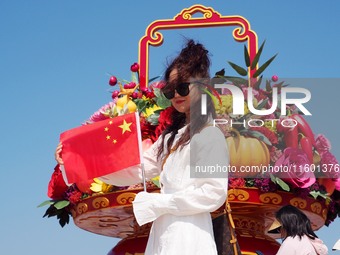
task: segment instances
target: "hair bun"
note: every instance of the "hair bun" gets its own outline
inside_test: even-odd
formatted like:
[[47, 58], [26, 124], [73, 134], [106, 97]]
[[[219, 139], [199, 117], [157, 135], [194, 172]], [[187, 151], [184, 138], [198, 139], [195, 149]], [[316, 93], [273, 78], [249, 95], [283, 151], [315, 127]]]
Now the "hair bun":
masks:
[[166, 73], [165, 78], [166, 80], [170, 77], [168, 76], [173, 69], [177, 69], [179, 74], [179, 79], [187, 80], [192, 77], [206, 78], [210, 77], [209, 73], [210, 63], [209, 53], [207, 49], [200, 43], [196, 43], [193, 39], [188, 39], [185, 46], [178, 55], [172, 62], [168, 67]]

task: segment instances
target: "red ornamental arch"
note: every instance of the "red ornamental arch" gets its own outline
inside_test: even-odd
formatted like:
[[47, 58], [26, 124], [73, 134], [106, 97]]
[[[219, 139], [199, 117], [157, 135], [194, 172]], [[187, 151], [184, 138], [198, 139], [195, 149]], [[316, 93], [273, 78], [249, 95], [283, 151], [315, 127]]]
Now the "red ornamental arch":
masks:
[[[151, 23], [146, 29], [145, 35], [139, 40], [139, 53], [138, 60], [140, 67], [140, 87], [143, 91], [148, 85], [149, 73], [149, 45], [158, 46], [162, 45], [164, 39], [161, 30], [179, 29], [188, 28], [217, 27], [230, 26], [238, 26], [233, 31], [233, 37], [238, 42], [243, 42], [247, 40], [250, 59], [252, 61], [256, 55], [258, 42], [257, 39], [257, 34], [251, 29], [250, 24], [246, 19], [238, 15], [228, 16], [223, 16], [212, 8], [201, 5], [195, 5], [183, 10], [172, 19], [157, 20]], [[253, 77], [253, 74], [256, 72], [257, 68], [249, 69], [249, 77]], [[202, 13], [202, 17], [192, 16], [198, 13]]]

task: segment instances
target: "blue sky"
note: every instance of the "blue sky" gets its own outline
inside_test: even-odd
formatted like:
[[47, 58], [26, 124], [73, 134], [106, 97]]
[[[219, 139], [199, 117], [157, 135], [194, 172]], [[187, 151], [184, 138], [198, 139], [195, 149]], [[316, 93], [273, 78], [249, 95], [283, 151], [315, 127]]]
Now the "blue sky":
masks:
[[[106, 254], [119, 240], [86, 232], [76, 227], [73, 222], [62, 229], [55, 218], [47, 219], [42, 217], [46, 208], [36, 208], [38, 204], [47, 199], [47, 185], [55, 164], [53, 155], [61, 132], [79, 125], [101, 106], [111, 100], [108, 83], [109, 73], [128, 79], [130, 75], [130, 66], [138, 58], [138, 42], [151, 22], [157, 19], [171, 18], [183, 9], [198, 3], [212, 7], [223, 15], [240, 15], [248, 19], [260, 42], [267, 40], [262, 59], [266, 59], [279, 52], [276, 59], [266, 71], [267, 76], [275, 74], [281, 77], [306, 78], [339, 78], [340, 62], [340, 51], [338, 45], [340, 37], [340, 3], [336, 1], [229, 1], [116, 1], [37, 1], [1, 0], [0, 5], [0, 84], [0, 108], [2, 119], [0, 139], [0, 174], [2, 182], [1, 211], [1, 253], [6, 255], [31, 254]], [[225, 67], [229, 72], [227, 60], [243, 64], [242, 46], [231, 39], [231, 28], [221, 29], [200, 29], [193, 31], [186, 30], [166, 32], [163, 47], [151, 50], [150, 77], [163, 73], [166, 57], [177, 52], [182, 44], [183, 36], [192, 37], [204, 43], [212, 53], [213, 72]], [[325, 83], [312, 89], [311, 109], [313, 116], [310, 120], [314, 130], [318, 133], [324, 133], [333, 143], [332, 152], [340, 159], [339, 135], [337, 129], [339, 115], [337, 102], [340, 91], [339, 85]], [[340, 236], [340, 221], [338, 218], [331, 226], [322, 228], [317, 233], [330, 248]]]

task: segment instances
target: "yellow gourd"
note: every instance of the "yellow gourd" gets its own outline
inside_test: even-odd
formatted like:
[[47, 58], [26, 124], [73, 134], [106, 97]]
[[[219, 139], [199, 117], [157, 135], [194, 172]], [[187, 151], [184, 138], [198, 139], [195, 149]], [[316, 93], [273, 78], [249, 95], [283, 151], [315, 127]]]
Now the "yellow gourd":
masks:
[[259, 168], [253, 167], [253, 170], [260, 169], [261, 166], [268, 166], [270, 162], [270, 156], [269, 151], [265, 143], [256, 138], [241, 136], [238, 131], [234, 130], [233, 132], [235, 136], [228, 137], [226, 140], [228, 145], [230, 157], [230, 165], [234, 167], [238, 170], [239, 175], [235, 173], [236, 176], [247, 178], [248, 177], [253, 177], [258, 174], [256, 171], [243, 171], [246, 169], [251, 169], [247, 166], [257, 166]]

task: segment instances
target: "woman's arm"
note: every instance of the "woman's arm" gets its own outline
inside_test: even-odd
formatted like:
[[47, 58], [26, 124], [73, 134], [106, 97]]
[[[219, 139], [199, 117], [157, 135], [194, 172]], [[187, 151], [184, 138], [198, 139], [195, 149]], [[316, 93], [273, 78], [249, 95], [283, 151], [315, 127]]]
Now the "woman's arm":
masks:
[[[217, 177], [211, 173], [209, 178], [202, 178], [198, 175], [193, 184], [181, 191], [171, 194], [162, 194], [142, 192], [137, 195], [133, 203], [134, 212], [138, 223], [141, 225], [152, 221], [164, 214], [183, 215], [191, 215], [204, 212], [211, 212], [217, 209], [224, 203], [226, 199], [228, 182], [227, 173], [222, 174]], [[195, 135], [190, 143], [191, 157], [191, 176], [196, 166], [217, 166], [215, 165], [226, 166], [229, 164], [229, 155], [227, 149], [227, 145], [223, 134], [217, 128], [209, 127], [202, 131], [199, 135]]]

